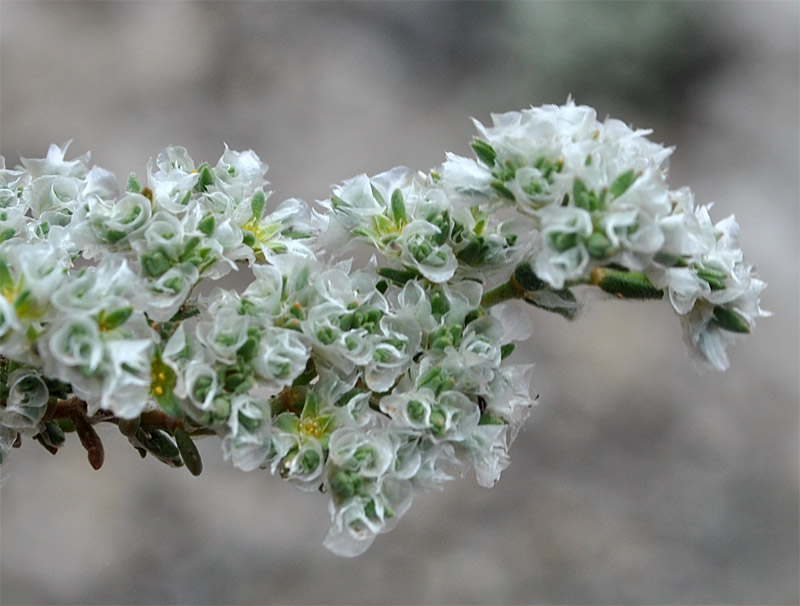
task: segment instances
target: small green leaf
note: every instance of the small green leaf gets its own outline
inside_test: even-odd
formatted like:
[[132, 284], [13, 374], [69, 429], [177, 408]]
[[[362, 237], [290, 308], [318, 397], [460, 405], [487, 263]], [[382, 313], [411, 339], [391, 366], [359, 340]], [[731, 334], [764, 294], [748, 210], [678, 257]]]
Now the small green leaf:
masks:
[[400, 226], [405, 225], [408, 221], [406, 212], [406, 208], [401, 190], [397, 187], [392, 194], [391, 199], [391, 207], [394, 220], [396, 226]]
[[530, 291], [537, 291], [547, 287], [547, 284], [536, 275], [532, 268], [530, 263], [526, 261], [519, 264], [515, 269], [513, 277], [516, 282], [523, 290]]
[[7, 296], [13, 293], [15, 286], [14, 280], [11, 274], [10, 269], [4, 258], [0, 258], [0, 294]]
[[144, 428], [140, 428], [136, 435], [136, 438], [144, 448], [155, 456], [160, 460], [174, 467], [181, 466], [180, 452], [177, 446], [167, 433], [158, 429], [145, 430]]
[[484, 163], [487, 167], [492, 168], [495, 164], [497, 154], [490, 144], [480, 139], [476, 138], [471, 145], [472, 148], [479, 160]]
[[175, 430], [174, 435], [175, 441], [180, 454], [187, 468], [193, 476], [199, 476], [202, 472], [203, 466], [200, 454], [195, 444], [189, 435], [185, 432], [181, 430]]
[[378, 275], [402, 286], [408, 281], [419, 277], [419, 273], [414, 270], [400, 270], [388, 267], [384, 267], [377, 270]]
[[534, 306], [547, 311], [558, 314], [568, 320], [574, 320], [579, 310], [579, 306], [575, 295], [569, 289], [551, 290], [546, 288], [541, 290], [529, 292], [522, 300]]
[[134, 193], [140, 193], [142, 188], [141, 184], [139, 180], [136, 176], [135, 173], [131, 173], [128, 178], [126, 186], [126, 191]]
[[381, 206], [386, 207], [386, 202], [383, 196], [380, 191], [375, 185], [371, 183], [371, 190], [374, 198]]
[[609, 188], [609, 193], [615, 198], [620, 197], [631, 186], [638, 176], [635, 171], [632, 169], [619, 176], [614, 180]]
[[511, 201], [516, 201], [514, 194], [506, 187], [502, 181], [493, 181], [489, 184], [495, 191], [503, 197]]
[[591, 206], [590, 199], [590, 193], [583, 181], [579, 178], [575, 178], [573, 185], [573, 197], [575, 206], [589, 211]]
[[98, 318], [98, 326], [101, 331], [108, 331], [113, 330], [124, 324], [129, 319], [133, 312], [133, 307], [118, 308], [107, 315], [104, 310], [101, 311]]
[[214, 232], [216, 225], [215, 217], [211, 213], [205, 217], [199, 222], [198, 227], [199, 231], [205, 235], [205, 236], [210, 237]]
[[727, 273], [711, 268], [701, 267], [697, 267], [697, 276], [708, 283], [711, 290], [724, 290], [726, 287], [726, 283]]
[[608, 268], [596, 267], [591, 273], [591, 284], [599, 287], [606, 292], [616, 295], [621, 298], [640, 299], [663, 299], [664, 291], [655, 287], [644, 273], [613, 270]]
[[259, 221], [262, 217], [265, 206], [266, 201], [266, 197], [263, 191], [259, 190], [254, 195], [252, 199], [251, 204], [252, 216], [254, 220]]
[[479, 420], [478, 425], [506, 425], [507, 423], [506, 421], [500, 418], [494, 417], [485, 413], [480, 416]]
[[500, 350], [501, 354], [501, 360], [505, 360], [507, 358], [515, 351], [516, 345], [513, 343], [509, 343], [502, 345]]
[[722, 329], [737, 333], [746, 334], [750, 333], [750, 325], [746, 318], [734, 309], [720, 306], [716, 306], [713, 311], [713, 318], [715, 323]]

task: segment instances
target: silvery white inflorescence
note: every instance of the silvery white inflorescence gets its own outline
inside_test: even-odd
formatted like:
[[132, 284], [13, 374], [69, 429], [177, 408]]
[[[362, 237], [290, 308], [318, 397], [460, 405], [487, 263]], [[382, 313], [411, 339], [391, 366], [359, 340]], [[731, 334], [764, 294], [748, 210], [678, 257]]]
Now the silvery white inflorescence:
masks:
[[[51, 146], [45, 159], [22, 159], [19, 168], [0, 167], [0, 451], [3, 461], [24, 434], [55, 453], [69, 432], [77, 432], [94, 468], [102, 465], [102, 445], [92, 425], [113, 422], [139, 451], [198, 474], [202, 466], [192, 438], [217, 434], [225, 457], [242, 470], [266, 468], [306, 490], [321, 490], [329, 496], [332, 525], [325, 544], [338, 554], [358, 555], [405, 513], [415, 492], [434, 487], [472, 466], [481, 485], [492, 486], [509, 463], [508, 448], [532, 408], [528, 365], [507, 363], [515, 342], [529, 336], [528, 320], [504, 303], [514, 298], [573, 319], [588, 288], [627, 298], [668, 298], [681, 319], [688, 344], [702, 362], [721, 371], [727, 367], [726, 344], [752, 329], [764, 286], [738, 249], [738, 226], [732, 217], [713, 224], [706, 207], [696, 207], [689, 189], [670, 190], [665, 179], [668, 150], [616, 120], [597, 121], [594, 109], [568, 103], [496, 115], [490, 128], [476, 122], [475, 160], [449, 154], [443, 166], [427, 174], [399, 167], [373, 177], [359, 175], [336, 186], [319, 211], [294, 198], [269, 208], [265, 164], [252, 152], [226, 150], [216, 165], [195, 163], [183, 147], [167, 147], [148, 167], [145, 183], [132, 174], [123, 189], [109, 172], [89, 165], [89, 154], [67, 161], [67, 146]], [[252, 277], [242, 292], [221, 287], [197, 289], [236, 270]]]

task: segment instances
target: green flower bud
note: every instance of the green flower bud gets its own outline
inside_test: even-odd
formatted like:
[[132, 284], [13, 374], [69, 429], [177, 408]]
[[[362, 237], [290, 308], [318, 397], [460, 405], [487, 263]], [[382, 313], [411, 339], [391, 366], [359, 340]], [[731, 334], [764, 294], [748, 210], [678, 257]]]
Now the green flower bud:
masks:
[[172, 264], [171, 260], [160, 250], [157, 250], [153, 252], [145, 255], [141, 259], [142, 267], [146, 275], [152, 278], [158, 278], [169, 270]]
[[605, 234], [601, 232], [594, 232], [586, 241], [587, 250], [592, 257], [596, 259], [605, 259], [610, 256], [613, 251], [613, 246], [611, 242]]

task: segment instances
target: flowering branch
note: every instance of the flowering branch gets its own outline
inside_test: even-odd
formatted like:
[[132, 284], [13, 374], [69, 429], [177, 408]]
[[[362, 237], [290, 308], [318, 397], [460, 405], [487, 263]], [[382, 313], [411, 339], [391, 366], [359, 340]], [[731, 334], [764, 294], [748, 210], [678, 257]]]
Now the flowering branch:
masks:
[[[51, 146], [45, 159], [23, 159], [16, 169], [0, 164], [0, 463], [28, 435], [54, 454], [75, 432], [95, 470], [103, 466], [103, 447], [94, 425], [111, 422], [139, 453], [199, 476], [203, 467], [194, 439], [217, 435], [225, 458], [240, 470], [268, 469], [304, 489], [326, 492], [333, 524], [324, 544], [342, 556], [363, 553], [378, 534], [389, 530], [410, 506], [414, 493], [440, 484], [470, 466], [481, 485], [492, 486], [509, 463], [508, 448], [532, 408], [527, 365], [508, 362], [529, 321], [506, 303], [515, 299], [573, 320], [594, 288], [615, 299], [667, 299], [680, 318], [689, 349], [701, 363], [724, 371], [727, 344], [753, 329], [764, 284], [738, 249], [738, 226], [732, 217], [712, 224], [707, 207], [696, 207], [689, 189], [670, 190], [663, 163], [672, 152], [618, 121], [597, 122], [594, 109], [569, 103], [495, 115], [490, 128], [476, 122], [475, 159], [448, 154], [443, 166], [426, 174], [399, 167], [372, 177], [360, 175], [341, 183], [316, 209], [295, 198], [269, 208], [265, 164], [252, 152], [225, 151], [217, 164], [196, 164], [184, 148], [170, 146], [149, 163], [145, 183], [132, 173], [122, 189], [111, 172], [89, 165], [89, 154], [67, 161], [67, 146]], [[241, 292], [220, 286], [227, 274], [249, 268], [253, 278]]]

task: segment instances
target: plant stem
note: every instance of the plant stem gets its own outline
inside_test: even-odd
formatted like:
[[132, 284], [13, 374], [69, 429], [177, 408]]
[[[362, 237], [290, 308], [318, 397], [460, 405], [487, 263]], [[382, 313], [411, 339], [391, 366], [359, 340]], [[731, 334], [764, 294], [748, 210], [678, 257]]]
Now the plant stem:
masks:
[[505, 301], [515, 299], [519, 299], [523, 298], [525, 291], [517, 282], [512, 274], [508, 281], [485, 293], [481, 300], [481, 306], [487, 308]]

